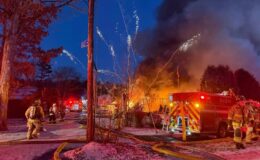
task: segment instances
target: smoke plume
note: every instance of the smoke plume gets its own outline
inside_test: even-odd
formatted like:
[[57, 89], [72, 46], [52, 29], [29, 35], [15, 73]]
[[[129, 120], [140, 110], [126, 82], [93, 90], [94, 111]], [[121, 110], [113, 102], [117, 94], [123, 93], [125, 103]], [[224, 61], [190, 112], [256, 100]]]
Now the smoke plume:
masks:
[[260, 78], [260, 23], [259, 19], [260, 15], [260, 0], [206, 0], [164, 0], [158, 9], [157, 18], [157, 24], [155, 28], [142, 32], [138, 35], [135, 46], [139, 53], [144, 56], [144, 60], [139, 66], [136, 74], [138, 81], [137, 85], [147, 88], [144, 82], [148, 83], [151, 82], [161, 66], [167, 62], [175, 50], [184, 42], [190, 39], [195, 35], [200, 34], [200, 38], [198, 42], [192, 46], [185, 52], [178, 52], [168, 66], [161, 74], [157, 82], [152, 88], [157, 89], [164, 89], [171, 86], [171, 89], [175, 86], [175, 90], [171, 91], [176, 91], [176, 86], [180, 90], [199, 89], [199, 83], [203, 73], [208, 65], [228, 65], [233, 71], [243, 67], [254, 75], [259, 82]]

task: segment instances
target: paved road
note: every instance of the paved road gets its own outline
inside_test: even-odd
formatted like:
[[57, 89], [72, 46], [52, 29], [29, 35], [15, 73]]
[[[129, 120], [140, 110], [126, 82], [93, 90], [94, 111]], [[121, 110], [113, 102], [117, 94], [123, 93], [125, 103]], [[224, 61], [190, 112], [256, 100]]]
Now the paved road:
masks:
[[0, 160], [47, 160], [51, 159], [53, 154], [56, 149], [60, 144], [59, 143], [55, 143], [53, 144], [25, 144], [7, 145], [0, 145]]
[[[71, 113], [67, 115], [67, 116], [64, 122], [60, 122], [56, 124], [50, 124], [46, 123], [45, 127], [47, 130], [47, 132], [42, 132], [38, 139], [29, 140], [29, 141], [25, 139], [26, 133], [26, 128], [25, 121], [21, 120], [11, 120], [10, 122], [9, 131], [5, 132], [0, 132], [0, 160], [45, 160], [51, 158], [56, 148], [63, 142], [71, 140], [80, 139], [84, 139], [86, 131], [78, 127], [81, 126], [77, 122], [78, 116], [79, 118], [79, 113]], [[169, 144], [169, 142], [178, 141], [178, 138], [171, 135], [163, 135], [159, 136], [136, 136], [134, 137], [144, 141], [149, 141], [153, 143], [164, 142]], [[166, 145], [162, 145], [161, 148], [167, 150], [174, 152], [181, 152], [181, 149], [189, 154], [191, 151], [179, 148], [180, 147]], [[77, 143], [73, 143], [69, 145], [73, 147], [80, 145], [83, 145], [83, 143], [79, 144]], [[2, 143], [10, 140], [14, 143], [7, 144]], [[210, 157], [211, 155], [204, 154], [204, 157]], [[198, 154], [194, 150], [192, 154]], [[108, 121], [105, 119], [103, 124]]]
[[[46, 121], [45, 123], [44, 121], [44, 128], [48, 129], [47, 130], [46, 132], [41, 132], [39, 138], [30, 140], [31, 141], [38, 141], [59, 140], [65, 140], [84, 137], [86, 132], [84, 129], [80, 129], [80, 124], [76, 122], [79, 115], [79, 113], [69, 113], [66, 117], [65, 121], [63, 122], [58, 122], [55, 124], [50, 124]], [[0, 143], [12, 141], [26, 140], [26, 131], [27, 133], [26, 121], [22, 119], [13, 119], [9, 120], [9, 127], [8, 125], [9, 130], [4, 132], [0, 132]]]
[[38, 139], [26, 140], [26, 133], [27, 129], [25, 120], [21, 119], [13, 119], [9, 120], [9, 131], [0, 132], [0, 160], [46, 160], [51, 159], [55, 150], [61, 143], [65, 141], [78, 139], [85, 138], [85, 133], [86, 133], [85, 129], [79, 128], [80, 124], [77, 123], [77, 118], [78, 120], [79, 113], [69, 113], [66, 117], [65, 122], [59, 122], [55, 124], [49, 124], [46, 122], [44, 127], [48, 130], [46, 132], [42, 132]]

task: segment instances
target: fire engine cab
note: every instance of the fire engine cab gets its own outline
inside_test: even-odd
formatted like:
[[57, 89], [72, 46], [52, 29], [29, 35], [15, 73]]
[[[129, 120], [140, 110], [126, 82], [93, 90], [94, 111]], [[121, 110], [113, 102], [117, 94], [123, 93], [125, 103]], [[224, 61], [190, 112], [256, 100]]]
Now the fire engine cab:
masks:
[[[170, 114], [174, 118], [175, 124], [172, 129], [173, 132], [182, 132], [183, 129], [185, 129], [187, 135], [196, 134], [216, 134], [220, 137], [224, 137], [228, 135], [227, 134], [228, 122], [227, 123], [228, 113], [229, 109], [236, 103], [235, 98], [218, 94], [213, 94], [202, 92], [185, 92], [181, 93], [176, 93], [170, 94], [170, 100], [172, 108]], [[183, 126], [183, 121], [185, 121], [184, 127]]]

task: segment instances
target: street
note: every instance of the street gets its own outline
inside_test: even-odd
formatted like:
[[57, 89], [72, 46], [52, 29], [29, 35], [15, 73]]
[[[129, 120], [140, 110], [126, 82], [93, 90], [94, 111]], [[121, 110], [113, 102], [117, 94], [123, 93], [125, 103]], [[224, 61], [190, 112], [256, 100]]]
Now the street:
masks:
[[[160, 157], [160, 159], [177, 159], [197, 157], [205, 159], [220, 160], [235, 153], [240, 154], [234, 147], [232, 142], [232, 138], [217, 139], [215, 136], [197, 136], [189, 137], [188, 142], [181, 142], [181, 135], [170, 134], [160, 130], [161, 129], [145, 128], [139, 128], [125, 127], [120, 131], [115, 131], [111, 130], [108, 132], [105, 130], [100, 132], [96, 130], [96, 138], [100, 138], [100, 134], [110, 133], [111, 134], [110, 138], [117, 136], [116, 141], [112, 142], [112, 139], [106, 141], [112, 143], [117, 151], [118, 156], [123, 153], [124, 147], [135, 149], [135, 152], [143, 150], [147, 153], [142, 156], [150, 155], [150, 157]], [[82, 128], [78, 122], [79, 118], [79, 112], [71, 112], [66, 115], [64, 123], [57, 121], [57, 124], [48, 124], [46, 121], [43, 126], [48, 130], [41, 133], [38, 139], [26, 140], [26, 128], [25, 121], [21, 119], [11, 119], [9, 122], [9, 131], [1, 132], [0, 141], [0, 150], [1, 160], [20, 160], [24, 159], [33, 160], [43, 160], [52, 158], [57, 148], [64, 142], [70, 142], [62, 149], [61, 154], [62, 158], [64, 152], [80, 147], [84, 147], [85, 143], [85, 135], [86, 131], [84, 127]], [[260, 144], [258, 141], [252, 145], [246, 145], [250, 148], [243, 151], [244, 156], [248, 154], [255, 157], [259, 155], [254, 152], [258, 151]], [[101, 121], [99, 118], [96, 120], [99, 124], [103, 124], [102, 128], [106, 128], [110, 125], [114, 123], [103, 117]], [[98, 143], [106, 139], [97, 139]], [[214, 149], [210, 147], [214, 145]], [[128, 154], [131, 154], [130, 149]], [[141, 156], [144, 153], [140, 152]], [[94, 144], [95, 147], [98, 144]]]

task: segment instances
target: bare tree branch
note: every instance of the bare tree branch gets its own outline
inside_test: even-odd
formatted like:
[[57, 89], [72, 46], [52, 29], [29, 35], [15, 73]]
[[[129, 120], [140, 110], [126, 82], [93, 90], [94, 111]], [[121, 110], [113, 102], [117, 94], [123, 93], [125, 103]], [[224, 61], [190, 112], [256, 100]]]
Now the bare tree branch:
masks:
[[41, 3], [50, 3], [57, 2], [57, 0], [40, 0]]
[[86, 14], [87, 12], [87, 10], [85, 10], [82, 8], [80, 8], [74, 5], [70, 4], [68, 4], [68, 6], [74, 9], [75, 9], [80, 12]]
[[67, 1], [62, 3], [62, 4], [57, 5], [56, 7], [61, 8], [67, 5], [68, 5], [74, 1], [76, 0], [67, 0]]
[[58, 8], [61, 8], [67, 5], [69, 5], [73, 2], [77, 0], [68, 0], [64, 1], [58, 0], [40, 0], [41, 3], [52, 3], [56, 4], [57, 9]]

